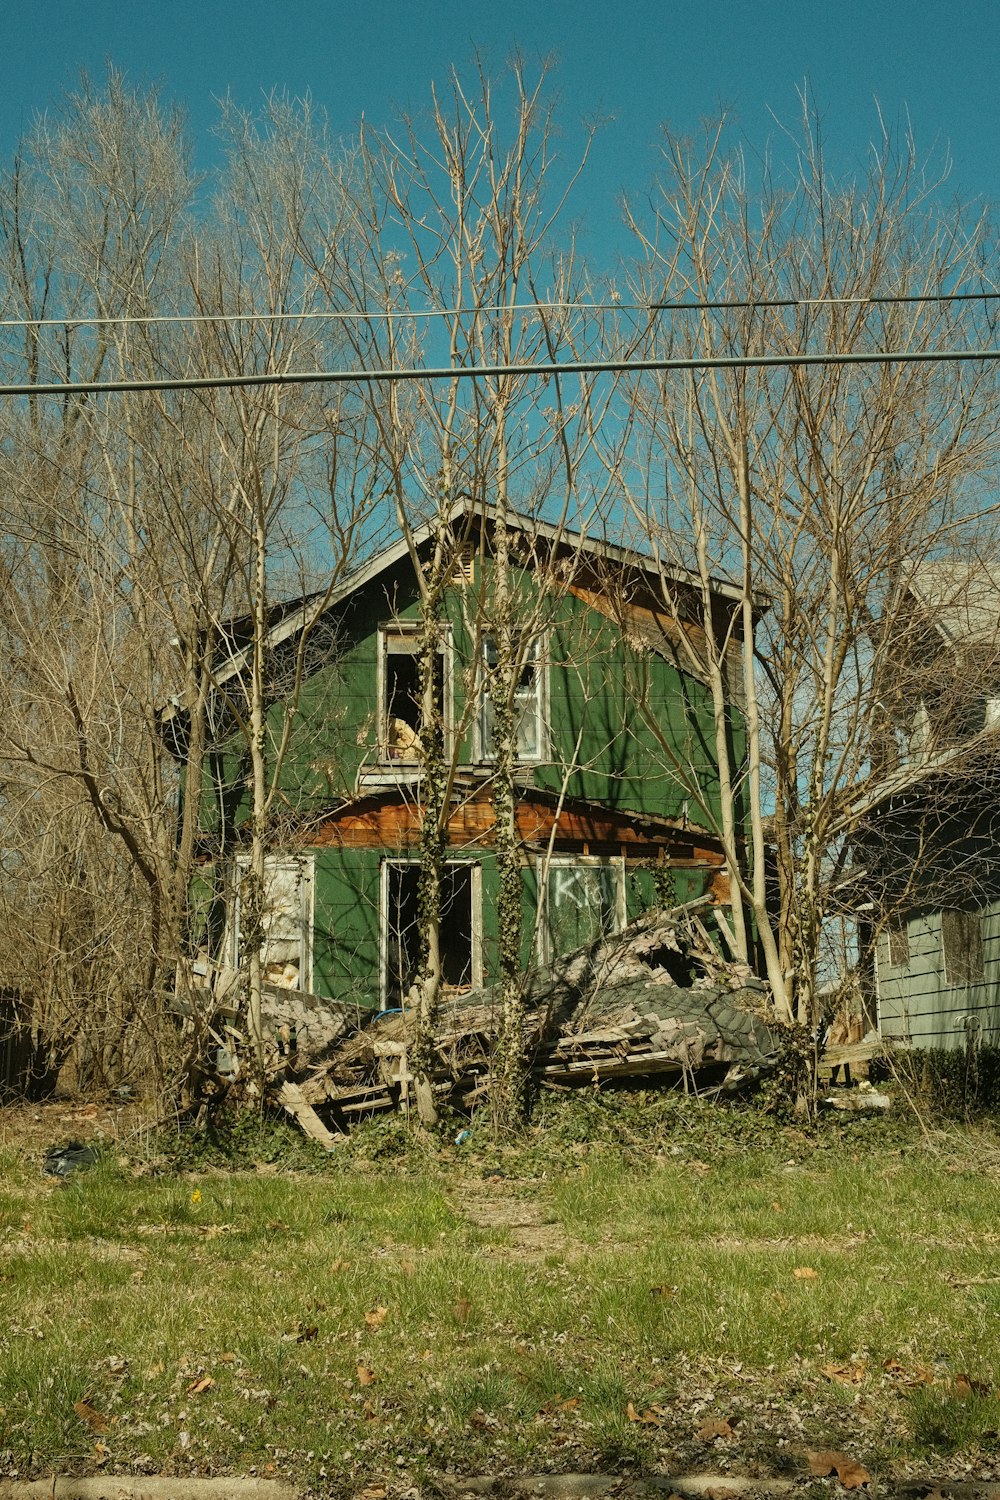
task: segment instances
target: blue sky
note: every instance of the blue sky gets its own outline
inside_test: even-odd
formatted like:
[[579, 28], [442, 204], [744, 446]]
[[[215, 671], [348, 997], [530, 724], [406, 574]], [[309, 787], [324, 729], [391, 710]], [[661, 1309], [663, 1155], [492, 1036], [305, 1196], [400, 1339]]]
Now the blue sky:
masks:
[[0, 150], [9, 155], [22, 128], [85, 67], [99, 77], [110, 59], [136, 82], [154, 82], [188, 110], [202, 165], [211, 161], [214, 99], [228, 92], [249, 107], [274, 88], [311, 96], [327, 109], [335, 131], [349, 138], [363, 114], [373, 124], [385, 123], [397, 108], [419, 111], [452, 63], [465, 66], [477, 46], [498, 69], [515, 45], [528, 57], [554, 56], [567, 154], [572, 152], [577, 121], [596, 114], [614, 117], [598, 138], [590, 170], [572, 208], [585, 230], [585, 244], [607, 264], [626, 242], [615, 203], [623, 191], [640, 193], [654, 171], [656, 134], [661, 121], [690, 132], [724, 106], [734, 111], [750, 149], [759, 151], [780, 134], [774, 120], [795, 121], [798, 89], [808, 82], [825, 119], [826, 138], [835, 159], [849, 160], [862, 152], [876, 125], [875, 98], [893, 125], [910, 118], [921, 150], [949, 149], [954, 163], [949, 189], [966, 199], [1000, 199], [1000, 113], [995, 104], [1000, 58], [999, 0], [755, 0], [658, 0], [382, 0], [382, 4], [333, 0], [71, 0], [8, 0], [0, 24]]

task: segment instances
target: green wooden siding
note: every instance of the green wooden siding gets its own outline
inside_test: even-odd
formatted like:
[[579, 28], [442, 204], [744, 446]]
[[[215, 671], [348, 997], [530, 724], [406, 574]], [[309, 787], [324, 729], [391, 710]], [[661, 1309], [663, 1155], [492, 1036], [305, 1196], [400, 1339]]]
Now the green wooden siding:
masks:
[[[707, 828], [719, 815], [719, 793], [709, 689], [655, 653], [631, 648], [611, 621], [568, 593], [554, 599], [544, 641], [548, 718], [545, 754], [531, 769], [535, 785], [613, 808], [681, 818]], [[360, 771], [378, 772], [378, 626], [391, 621], [416, 621], [420, 610], [408, 568], [401, 564], [338, 606], [339, 642], [336, 658], [303, 683], [281, 777], [278, 810], [293, 813], [320, 812], [354, 793]], [[475, 645], [466, 628], [465, 614], [475, 614], [475, 601], [456, 587], [447, 598], [453, 661], [451, 684], [454, 723], [466, 725], [456, 750], [461, 763], [472, 766], [475, 747], [474, 712], [466, 713], [465, 682]], [[248, 811], [248, 768], [244, 748], [237, 742], [220, 759], [229, 827], [239, 825]], [[219, 799], [210, 767], [206, 768], [203, 827], [219, 830]], [[280, 737], [285, 706], [278, 702], [268, 715], [273, 743]], [[734, 731], [734, 755], [743, 752], [739, 724]]]
[[[317, 995], [377, 1008], [380, 1000], [380, 887], [382, 862], [413, 859], [413, 850], [326, 848], [300, 851], [314, 856], [313, 990]], [[481, 868], [482, 906], [479, 915], [485, 984], [498, 979], [498, 944], [497, 921], [499, 877], [494, 856], [488, 853], [469, 858]], [[538, 949], [535, 919], [537, 896], [537, 866], [532, 858], [523, 866], [522, 963], [526, 969], [538, 965]], [[626, 919], [631, 921], [655, 902], [655, 883], [651, 872], [644, 869], [625, 870]], [[682, 900], [701, 893], [704, 882], [703, 871], [678, 871], [678, 897]]]

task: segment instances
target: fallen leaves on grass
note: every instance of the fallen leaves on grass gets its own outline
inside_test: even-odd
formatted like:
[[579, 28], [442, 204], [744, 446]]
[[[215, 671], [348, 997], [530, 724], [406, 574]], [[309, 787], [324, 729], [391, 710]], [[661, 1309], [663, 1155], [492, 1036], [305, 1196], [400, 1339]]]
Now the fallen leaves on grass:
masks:
[[317, 1339], [319, 1331], [318, 1325], [312, 1324], [302, 1324], [301, 1322], [296, 1325], [296, 1330], [295, 1342], [299, 1344], [311, 1342]]
[[337, 1274], [349, 1270], [351, 1262], [341, 1258], [337, 1258], [330, 1264], [329, 1269], [330, 1274]]
[[548, 1401], [540, 1408], [539, 1415], [555, 1415], [577, 1409], [581, 1404], [581, 1397], [563, 1398], [557, 1396]]
[[75, 1402], [73, 1408], [82, 1421], [93, 1431], [97, 1433], [107, 1432], [109, 1428], [109, 1422], [106, 1416], [92, 1406], [88, 1395]]
[[375, 1372], [370, 1368], [359, 1364], [357, 1367], [357, 1375], [358, 1383], [362, 1386], [369, 1386], [375, 1383], [376, 1379]]
[[734, 1428], [727, 1419], [715, 1418], [708, 1418], [703, 1422], [696, 1435], [698, 1439], [704, 1442], [711, 1442], [718, 1438], [727, 1438], [735, 1436]]
[[836, 1472], [838, 1478], [845, 1489], [854, 1489], [870, 1484], [871, 1477], [867, 1470], [859, 1463], [840, 1452], [829, 1450], [816, 1451], [806, 1450], [806, 1455], [812, 1475], [816, 1477], [826, 1477], [832, 1472]]
[[818, 1279], [818, 1272], [814, 1269], [808, 1266], [804, 1266], [793, 1269], [793, 1276], [797, 1279], [803, 1281], [810, 1281]]
[[650, 1295], [656, 1299], [668, 1299], [674, 1297], [677, 1292], [677, 1286], [664, 1284], [650, 1287]]
[[457, 1321], [464, 1323], [468, 1321], [472, 1310], [472, 1305], [468, 1298], [462, 1296], [455, 1303], [453, 1309], [454, 1315]]
[[855, 1386], [861, 1384], [866, 1374], [865, 1366], [860, 1363], [850, 1363], [846, 1364], [828, 1364], [821, 1367], [820, 1372], [824, 1377], [833, 1382], [847, 1386]]
[[627, 1419], [631, 1422], [654, 1427], [662, 1427], [665, 1423], [667, 1412], [663, 1406], [654, 1405], [640, 1413], [632, 1402], [628, 1402], [626, 1410]]
[[992, 1394], [992, 1388], [987, 1383], [970, 1376], [964, 1372], [956, 1374], [952, 1383], [952, 1388], [956, 1397], [961, 1400], [968, 1400], [972, 1395], [985, 1396]]
[[388, 1314], [388, 1308], [385, 1306], [377, 1306], [376, 1308], [365, 1312], [364, 1318], [365, 1323], [369, 1329], [375, 1330], [381, 1328]]
[[900, 1360], [893, 1358], [884, 1360], [882, 1368], [890, 1378], [901, 1380], [906, 1386], [913, 1387], [934, 1383], [935, 1377], [933, 1370], [926, 1366], [919, 1364], [909, 1370]]
[[191, 1395], [203, 1394], [215, 1386], [215, 1380], [209, 1376], [204, 1376], [191, 1382], [186, 1389], [186, 1394]]

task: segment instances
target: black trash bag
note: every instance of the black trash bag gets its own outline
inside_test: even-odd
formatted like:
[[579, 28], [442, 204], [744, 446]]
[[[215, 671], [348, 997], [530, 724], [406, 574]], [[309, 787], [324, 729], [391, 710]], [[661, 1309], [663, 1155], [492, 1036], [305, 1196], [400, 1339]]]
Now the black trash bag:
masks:
[[44, 1155], [42, 1169], [44, 1175], [67, 1179], [76, 1172], [90, 1169], [99, 1159], [100, 1153], [97, 1148], [74, 1140], [62, 1146], [54, 1146], [49, 1148]]

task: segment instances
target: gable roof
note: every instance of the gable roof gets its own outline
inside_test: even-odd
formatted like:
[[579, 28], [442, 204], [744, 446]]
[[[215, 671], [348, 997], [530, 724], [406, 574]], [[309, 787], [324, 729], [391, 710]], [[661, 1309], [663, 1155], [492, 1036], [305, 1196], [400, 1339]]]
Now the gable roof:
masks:
[[[643, 577], [651, 588], [661, 592], [664, 586], [701, 590], [700, 575], [644, 552], [507, 509], [505, 519], [508, 530], [589, 561], [594, 566], [624, 570]], [[409, 538], [401, 536], [347, 574], [334, 590], [319, 589], [274, 606], [267, 643], [273, 648], [310, 626], [323, 614], [408, 558], [412, 549], [427, 545], [440, 521], [436, 516], [413, 529]], [[500, 509], [492, 502], [463, 497], [454, 504], [446, 522], [461, 540], [463, 531], [470, 536], [477, 525], [495, 526], [500, 519]], [[218, 687], [245, 669], [250, 642], [238, 626], [250, 617], [227, 622], [223, 642], [229, 641], [229, 659], [221, 661], [213, 674]], [[742, 590], [729, 579], [712, 578], [710, 584], [714, 597], [734, 607], [742, 600]], [[766, 608], [769, 601], [762, 593], [754, 597], [755, 609]], [[656, 650], [662, 643], [646, 641]]]

